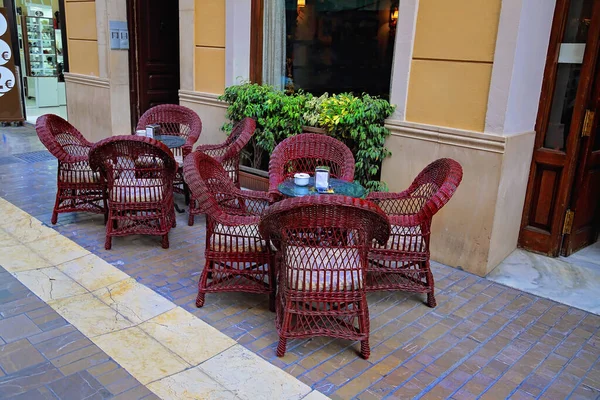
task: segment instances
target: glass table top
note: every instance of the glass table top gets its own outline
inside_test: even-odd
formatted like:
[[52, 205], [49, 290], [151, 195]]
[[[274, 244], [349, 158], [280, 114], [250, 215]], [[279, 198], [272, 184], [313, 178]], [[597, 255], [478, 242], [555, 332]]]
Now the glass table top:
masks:
[[293, 178], [286, 179], [285, 181], [278, 186], [279, 192], [288, 197], [300, 197], [309, 195], [332, 194], [336, 194], [359, 198], [365, 197], [366, 191], [360, 184], [341, 180], [333, 178], [329, 179], [330, 188], [331, 190], [327, 192], [318, 192], [314, 186], [314, 177], [310, 177], [309, 182], [307, 186], [299, 186], [295, 184]]

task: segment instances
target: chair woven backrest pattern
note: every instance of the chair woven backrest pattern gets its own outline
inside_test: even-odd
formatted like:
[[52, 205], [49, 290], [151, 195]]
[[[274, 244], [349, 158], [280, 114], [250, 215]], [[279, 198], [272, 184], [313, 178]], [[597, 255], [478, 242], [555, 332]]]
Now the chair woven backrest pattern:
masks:
[[180, 154], [184, 157], [192, 151], [193, 146], [199, 138], [202, 131], [202, 123], [200, 118], [195, 112], [188, 108], [183, 106], [172, 104], [165, 104], [152, 107], [143, 114], [138, 123], [136, 129], [143, 130], [147, 125], [154, 124], [160, 125], [162, 135], [170, 135], [179, 136], [187, 140], [182, 149], [174, 149], [174, 154]]
[[256, 122], [251, 118], [246, 118], [235, 124], [230, 134], [222, 144], [214, 145], [202, 145], [197, 147], [195, 151], [200, 151], [214, 158], [222, 164], [224, 168], [229, 174], [232, 181], [239, 187], [239, 169], [241, 154], [242, 150], [251, 139], [256, 129]]
[[278, 186], [286, 179], [292, 177], [296, 173], [303, 172], [312, 174], [317, 166], [326, 166], [330, 168], [330, 176], [347, 181], [354, 181], [355, 160], [349, 148], [338, 140], [323, 134], [303, 133], [286, 139], [276, 146], [271, 156], [269, 164], [269, 192], [274, 195], [278, 194]]
[[92, 144], [84, 138], [82, 134], [77, 129], [64, 119], [56, 115], [48, 114], [39, 117], [36, 123], [36, 129], [39, 139], [52, 154], [61, 162], [71, 163], [80, 161], [81, 156], [87, 159], [87, 157]]

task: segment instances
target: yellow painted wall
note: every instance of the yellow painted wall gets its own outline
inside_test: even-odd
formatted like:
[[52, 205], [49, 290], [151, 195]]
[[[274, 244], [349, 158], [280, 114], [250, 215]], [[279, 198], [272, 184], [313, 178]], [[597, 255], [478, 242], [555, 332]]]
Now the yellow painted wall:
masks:
[[490, 82], [501, 4], [501, 0], [422, 0], [419, 5], [407, 104], [406, 119], [413, 122], [479, 131], [484, 131]]
[[69, 72], [86, 75], [99, 76], [98, 44], [97, 40], [96, 17], [95, 0], [66, 0], [65, 7], [65, 14], [68, 40], [69, 62]]
[[194, 24], [195, 28], [194, 81], [194, 87], [195, 91], [217, 94], [222, 94], [225, 88], [225, 0], [195, 0], [195, 20]]

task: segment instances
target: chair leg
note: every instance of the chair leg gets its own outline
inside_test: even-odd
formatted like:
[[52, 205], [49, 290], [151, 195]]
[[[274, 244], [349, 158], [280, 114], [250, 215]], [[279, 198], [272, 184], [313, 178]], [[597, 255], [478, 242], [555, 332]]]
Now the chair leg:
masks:
[[370, 354], [369, 338], [365, 340], [361, 341], [361, 357], [366, 360], [369, 358]]
[[427, 262], [427, 268], [426, 279], [427, 285], [430, 290], [430, 291], [427, 295], [427, 305], [431, 308], [435, 308], [437, 304], [436, 301], [434, 293], [434, 279], [431, 271], [430, 268], [429, 262]]
[[186, 183], [184, 181], [183, 186], [185, 200], [185, 204], [188, 205], [190, 204], [190, 192], [188, 187]]
[[169, 248], [169, 244], [168, 233], [162, 236], [162, 247], [163, 249], [167, 249]]
[[282, 357], [285, 355], [287, 344], [287, 338], [280, 336], [280, 337], [276, 353], [277, 357]]
[[203, 307], [203, 306], [205, 302], [205, 293], [203, 293], [199, 292], [196, 299], [196, 307], [199, 308]]
[[55, 204], [52, 215], [51, 220], [52, 225], [55, 225], [57, 222], [58, 214], [58, 210], [60, 202], [59, 194], [60, 192], [60, 188], [57, 192], [55, 203]]
[[105, 248], [106, 250], [110, 250], [112, 246], [112, 240], [111, 233], [114, 228], [114, 224], [117, 222], [111, 218], [111, 214], [109, 210], [108, 215], [108, 221], [106, 224], [106, 231]]
[[188, 218], [188, 226], [193, 226], [194, 224], [194, 216], [191, 212], [190, 210]]
[[276, 310], [276, 294], [275, 292], [271, 292], [269, 295], [269, 309], [271, 312], [275, 312]]
[[200, 276], [198, 283], [198, 293], [196, 301], [196, 307], [200, 308], [204, 305], [205, 299], [205, 294], [202, 289], [206, 288], [208, 276], [210, 273], [211, 265], [212, 261], [206, 261], [204, 268]]

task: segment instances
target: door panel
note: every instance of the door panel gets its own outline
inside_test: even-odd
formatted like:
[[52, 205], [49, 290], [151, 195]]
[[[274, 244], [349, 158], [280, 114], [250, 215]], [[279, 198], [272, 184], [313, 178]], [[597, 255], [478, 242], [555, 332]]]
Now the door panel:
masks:
[[588, 110], [595, 113], [595, 117], [591, 122], [590, 136], [582, 138], [581, 150], [571, 202], [571, 209], [574, 213], [573, 224], [570, 234], [566, 235], [563, 243], [562, 254], [567, 256], [580, 249], [596, 242], [598, 235], [598, 206], [600, 199], [600, 126], [598, 115], [600, 114], [600, 62], [597, 62], [595, 77], [594, 89], [589, 101]]
[[597, 54], [597, 45], [600, 32], [600, 0], [557, 0], [536, 126], [537, 132], [519, 242], [520, 247], [557, 257], [561, 246], [563, 222], [572, 188], [580, 146], [580, 132], [589, 95]]
[[178, 1], [150, 0], [130, 0], [133, 4], [134, 10], [130, 13], [135, 15], [135, 38], [131, 42], [135, 44], [133, 50], [137, 56], [133, 59], [138, 69], [130, 75], [135, 82], [135, 102], [132, 106], [132, 119], [136, 122], [147, 109], [160, 104], [178, 104], [179, 100], [178, 93], [180, 86], [179, 53], [179, 12]]

